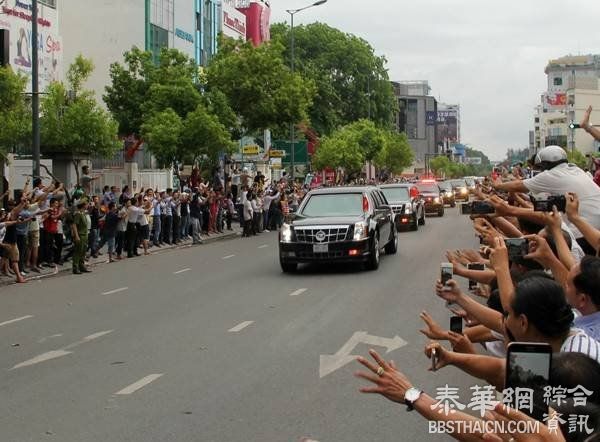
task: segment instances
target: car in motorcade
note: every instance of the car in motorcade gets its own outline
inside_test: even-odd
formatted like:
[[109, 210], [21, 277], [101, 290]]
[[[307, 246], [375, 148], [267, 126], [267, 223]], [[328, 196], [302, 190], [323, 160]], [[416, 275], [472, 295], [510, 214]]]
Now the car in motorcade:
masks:
[[455, 196], [455, 200], [461, 200], [467, 202], [469, 201], [469, 192], [467, 184], [464, 179], [455, 179], [447, 181], [452, 186]]
[[444, 216], [445, 208], [445, 203], [441, 192], [442, 192], [438, 184], [435, 180], [423, 180], [417, 183], [417, 188], [424, 203], [425, 212], [428, 214], [435, 214], [441, 217]]
[[311, 190], [306, 196], [296, 212], [284, 223], [279, 233], [279, 258], [282, 271], [288, 273], [296, 271], [299, 263], [317, 263], [321, 264], [342, 262], [347, 263], [364, 263], [367, 269], [374, 270], [379, 267], [381, 251], [384, 250], [386, 254], [396, 254], [398, 246], [398, 237], [394, 221], [394, 214], [383, 193], [375, 187], [331, 187]]
[[477, 185], [476, 177], [464, 177], [465, 182], [467, 185], [469, 193], [472, 194], [475, 192]]
[[417, 231], [420, 225], [425, 225], [425, 201], [422, 197], [417, 186], [413, 184], [406, 183], [406, 184], [399, 183], [397, 184], [388, 184], [380, 185], [379, 188], [386, 198], [395, 215], [396, 230], [409, 230]]
[[450, 205], [453, 209], [456, 205], [455, 196], [452, 186], [449, 182], [445, 181], [438, 181], [437, 184], [439, 188], [443, 201], [444, 205]]

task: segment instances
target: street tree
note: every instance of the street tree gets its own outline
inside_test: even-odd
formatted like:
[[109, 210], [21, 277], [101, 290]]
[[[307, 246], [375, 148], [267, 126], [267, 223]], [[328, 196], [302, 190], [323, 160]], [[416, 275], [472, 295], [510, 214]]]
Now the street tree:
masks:
[[[383, 57], [375, 55], [375, 51], [365, 40], [322, 23], [314, 23], [295, 27], [295, 62], [297, 71], [305, 78], [310, 79], [317, 87], [317, 93], [309, 110], [309, 118], [313, 128], [321, 135], [329, 135], [338, 128], [363, 118], [369, 118], [379, 126], [389, 128], [397, 105], [386, 67], [387, 60]], [[290, 38], [290, 28], [285, 22], [271, 26], [271, 35], [273, 40], [285, 46], [285, 60], [291, 61]]]
[[431, 158], [429, 162], [430, 169], [437, 175], [447, 172], [450, 165], [450, 160], [445, 156], [436, 156], [438, 157]]
[[83, 85], [94, 69], [92, 61], [79, 55], [71, 65], [67, 73], [67, 83], [55, 82], [49, 85], [41, 102], [41, 115], [40, 120], [42, 153], [47, 154], [66, 154], [71, 156], [77, 170], [79, 161], [85, 157], [96, 155], [108, 158], [114, 155], [122, 146], [117, 136], [118, 124], [96, 101], [93, 91], [84, 89]]
[[406, 134], [389, 131], [386, 135], [386, 142], [384, 147], [376, 156], [374, 160], [377, 167], [393, 174], [400, 174], [413, 163], [414, 157], [414, 153], [409, 144]]
[[25, 99], [25, 93], [27, 81], [26, 77], [14, 72], [9, 65], [5, 67], [0, 67], [0, 119], [1, 123], [0, 134], [0, 156], [3, 157], [14, 147], [26, 141], [31, 133], [31, 113]]
[[250, 42], [244, 43], [228, 39], [221, 39], [220, 51], [212, 60], [207, 69], [207, 87], [210, 91], [216, 89], [225, 95], [229, 103], [240, 119], [241, 125], [248, 134], [268, 129], [282, 130], [291, 123], [297, 124], [308, 119], [308, 110], [316, 93], [313, 81], [303, 79], [299, 74], [293, 74], [284, 61], [282, 45], [275, 42], [265, 43], [255, 48]]
[[183, 131], [183, 122], [180, 116], [170, 107], [165, 110], [160, 112], [156, 112], [143, 123], [141, 129], [141, 135], [147, 143], [150, 151], [156, 159], [160, 167], [170, 167], [177, 164], [182, 158], [182, 146], [181, 139]]

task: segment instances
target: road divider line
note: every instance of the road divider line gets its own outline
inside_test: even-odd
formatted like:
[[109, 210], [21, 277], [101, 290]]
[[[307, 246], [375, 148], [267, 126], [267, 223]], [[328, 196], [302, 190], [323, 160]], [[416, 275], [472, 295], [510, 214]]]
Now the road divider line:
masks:
[[122, 287], [120, 288], [105, 292], [102, 293], [102, 295], [109, 295], [117, 293], [128, 290], [128, 287]]
[[269, 245], [267, 244], [262, 245], [258, 246], [258, 249], [264, 249], [269, 247]]
[[18, 318], [17, 318], [0, 323], [0, 327], [15, 323], [24, 320], [29, 319], [35, 317], [32, 315], [28, 315]]
[[156, 380], [164, 375], [162, 374], [151, 374], [130, 385], [115, 393], [117, 395], [129, 395], [137, 391]]
[[223, 260], [227, 260], [232, 258], [236, 256], [237, 255], [228, 255], [222, 258]]
[[290, 296], [298, 296], [302, 294], [308, 290], [307, 288], [302, 288], [290, 293], [289, 297]]
[[183, 273], [190, 271], [191, 271], [191, 268], [187, 268], [174, 272], [175, 275]]
[[111, 333], [115, 330], [107, 330], [90, 335], [85, 337], [81, 340], [60, 349], [47, 352], [30, 359], [14, 366], [11, 370], [33, 365], [50, 360], [69, 355], [74, 352], [68, 351], [82, 344], [99, 338]]
[[232, 333], [236, 333], [239, 332], [250, 325], [254, 323], [254, 321], [245, 321], [228, 330], [228, 332]]

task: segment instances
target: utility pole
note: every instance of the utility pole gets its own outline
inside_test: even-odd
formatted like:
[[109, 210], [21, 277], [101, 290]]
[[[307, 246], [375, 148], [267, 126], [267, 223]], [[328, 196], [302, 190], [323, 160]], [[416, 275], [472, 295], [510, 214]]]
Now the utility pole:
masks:
[[32, 141], [33, 179], [40, 177], [40, 137], [39, 114], [39, 76], [38, 72], [39, 68], [38, 61], [39, 40], [38, 31], [38, 0], [32, 0], [32, 129], [33, 137]]

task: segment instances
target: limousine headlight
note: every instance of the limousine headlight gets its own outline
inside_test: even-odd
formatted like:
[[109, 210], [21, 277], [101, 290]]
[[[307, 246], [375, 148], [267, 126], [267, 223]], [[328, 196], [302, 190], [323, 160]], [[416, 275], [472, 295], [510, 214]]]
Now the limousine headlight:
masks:
[[368, 238], [368, 225], [364, 222], [359, 222], [355, 224], [354, 229], [354, 233], [353, 240], [356, 241], [362, 240]]
[[281, 236], [282, 242], [284, 242], [288, 243], [292, 241], [292, 229], [291, 225], [284, 223], [282, 226], [281, 232]]

